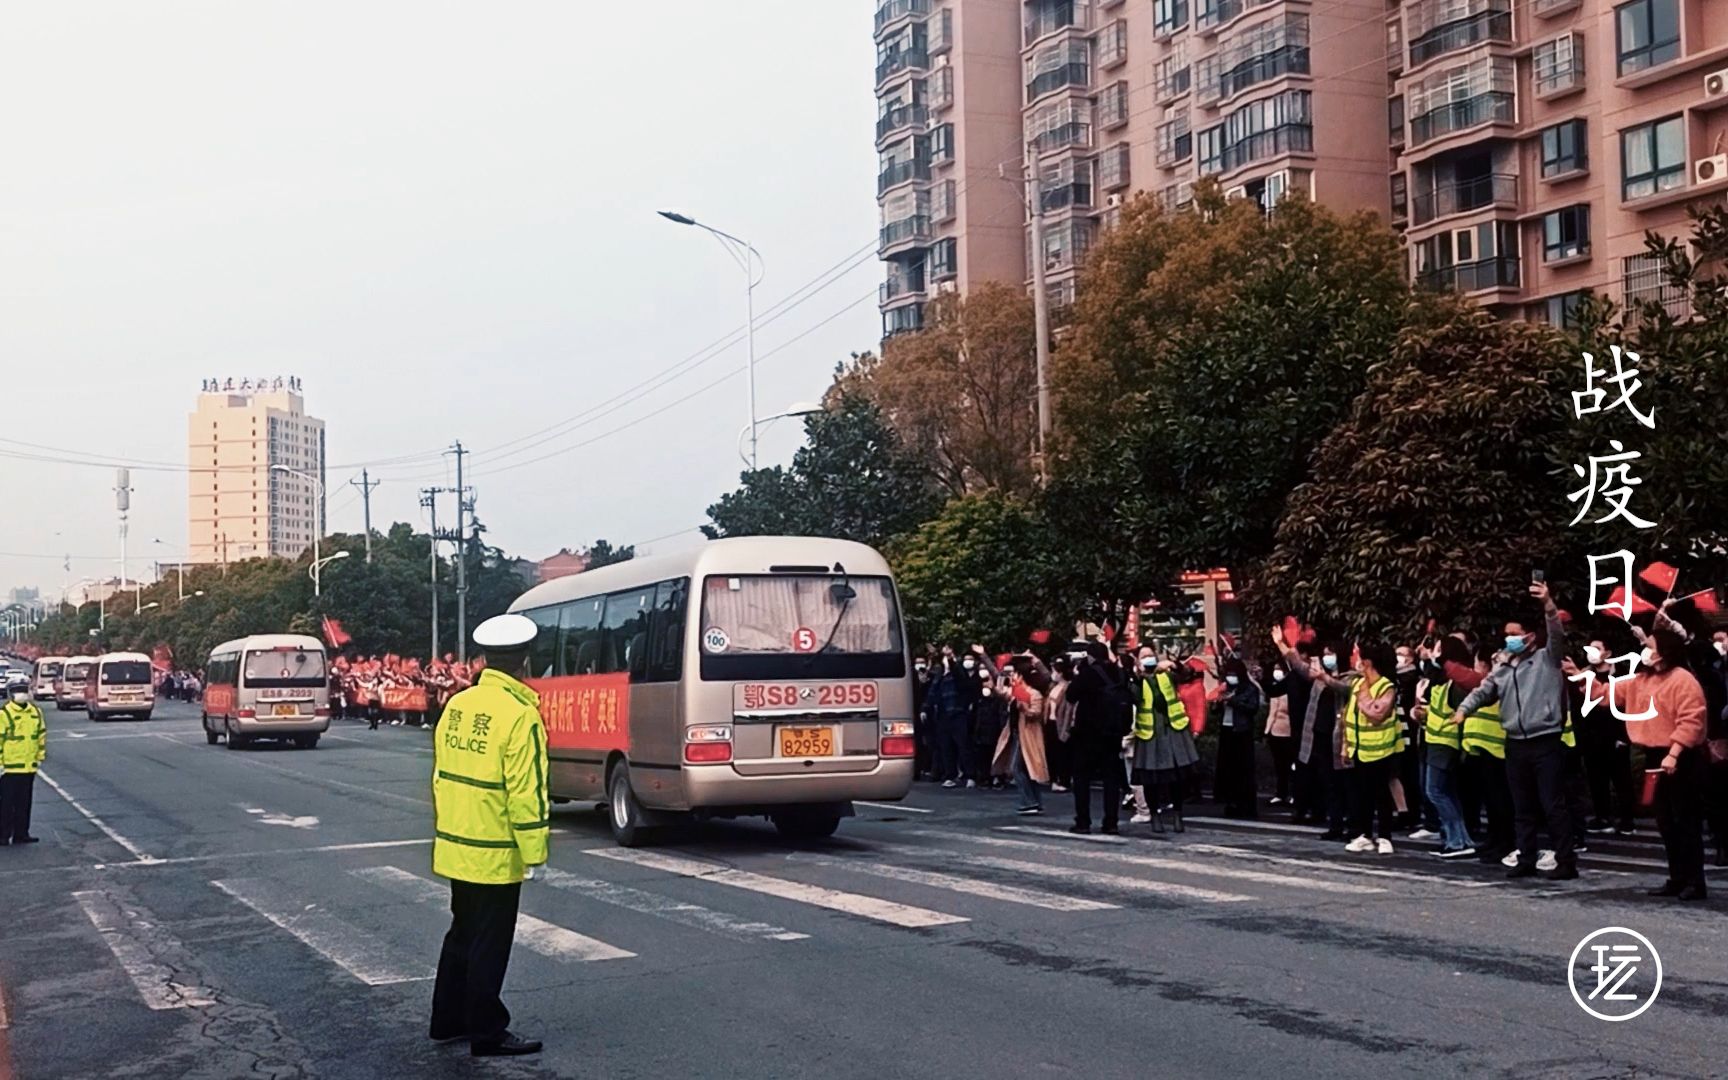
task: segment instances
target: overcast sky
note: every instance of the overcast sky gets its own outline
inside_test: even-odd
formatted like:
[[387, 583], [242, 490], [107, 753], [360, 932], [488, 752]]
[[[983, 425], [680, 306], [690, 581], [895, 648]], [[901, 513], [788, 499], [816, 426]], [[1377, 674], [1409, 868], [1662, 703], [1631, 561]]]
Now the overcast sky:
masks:
[[[671, 206], [754, 241], [767, 260], [758, 313], [836, 265], [860, 260], [834, 284], [758, 329], [760, 414], [821, 394], [837, 361], [875, 343], [875, 234], [871, 13], [869, 0], [439, 2], [435, 0], [153, 0], [148, 3], [11, 3], [0, 38], [0, 99], [8, 103], [0, 187], [0, 441], [0, 585], [62, 586], [61, 553], [72, 553], [71, 581], [117, 572], [111, 469], [20, 459], [14, 454], [185, 464], [187, 418], [203, 378], [284, 374], [304, 379], [308, 411], [328, 422], [330, 531], [359, 531], [358, 463], [417, 458], [375, 468], [374, 525], [421, 520], [416, 489], [450, 476], [435, 451], [460, 437], [492, 542], [531, 558], [597, 539], [640, 543], [700, 524], [705, 506], [737, 482], [736, 436], [747, 418], [742, 345], [643, 385], [743, 325], [742, 274], [711, 238], [654, 216]], [[183, 471], [133, 471], [132, 566], [184, 550], [187, 481]], [[763, 438], [763, 464], [789, 460], [802, 425], [782, 420]], [[511, 441], [569, 420], [533, 445]], [[658, 541], [658, 549], [694, 542], [693, 532]]]

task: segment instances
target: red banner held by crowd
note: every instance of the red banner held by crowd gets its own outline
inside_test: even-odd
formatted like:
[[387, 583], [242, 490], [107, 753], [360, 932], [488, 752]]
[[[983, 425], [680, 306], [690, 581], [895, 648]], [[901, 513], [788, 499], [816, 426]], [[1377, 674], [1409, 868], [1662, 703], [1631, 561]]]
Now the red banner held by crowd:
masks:
[[387, 711], [424, 712], [428, 710], [428, 696], [424, 686], [384, 686], [379, 689], [379, 706]]

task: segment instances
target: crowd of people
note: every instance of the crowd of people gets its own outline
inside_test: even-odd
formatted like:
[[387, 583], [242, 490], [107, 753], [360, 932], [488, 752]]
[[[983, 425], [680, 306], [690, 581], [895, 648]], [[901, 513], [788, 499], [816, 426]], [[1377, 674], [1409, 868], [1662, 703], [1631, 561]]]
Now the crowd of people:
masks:
[[335, 717], [367, 720], [369, 729], [377, 729], [381, 725], [434, 727], [452, 695], [474, 684], [485, 664], [483, 656], [464, 662], [449, 654], [426, 662], [393, 654], [341, 656], [331, 663], [331, 706]]
[[1718, 865], [1728, 865], [1728, 636], [1700, 615], [1662, 608], [1648, 630], [1617, 619], [1576, 626], [1539, 581], [1530, 587], [1541, 618], [1511, 617], [1492, 639], [1461, 631], [1400, 643], [1330, 641], [1288, 619], [1258, 646], [1226, 641], [1192, 655], [1079, 639], [1051, 654], [942, 648], [917, 659], [919, 776], [947, 787], [1014, 788], [1022, 816], [1043, 814], [1043, 791], [1074, 794], [1074, 833], [1092, 831], [1092, 787], [1102, 786], [1102, 831], [1118, 833], [1123, 810], [1155, 832], [1182, 831], [1185, 799], [1198, 788], [1202, 729], [1216, 732], [1211, 793], [1228, 817], [1255, 818], [1264, 806], [1279, 808], [1354, 854], [1393, 854], [1395, 838], [1438, 842], [1437, 857], [1504, 863], [1511, 877], [1577, 878], [1577, 857], [1596, 836], [1633, 834], [1641, 808], [1651, 809], [1666, 849], [1669, 877], [1652, 895], [1704, 900], [1707, 824]]

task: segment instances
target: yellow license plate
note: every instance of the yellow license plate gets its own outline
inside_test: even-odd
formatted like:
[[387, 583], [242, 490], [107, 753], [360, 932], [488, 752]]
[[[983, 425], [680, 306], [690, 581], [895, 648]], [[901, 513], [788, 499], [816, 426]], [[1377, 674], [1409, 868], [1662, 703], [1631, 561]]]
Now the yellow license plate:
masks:
[[297, 705], [291, 704], [276, 704], [273, 709], [273, 715], [280, 716], [295, 716], [299, 714], [299, 709]]
[[834, 755], [834, 729], [830, 727], [784, 727], [779, 729], [780, 745], [780, 756], [790, 758], [828, 757]]

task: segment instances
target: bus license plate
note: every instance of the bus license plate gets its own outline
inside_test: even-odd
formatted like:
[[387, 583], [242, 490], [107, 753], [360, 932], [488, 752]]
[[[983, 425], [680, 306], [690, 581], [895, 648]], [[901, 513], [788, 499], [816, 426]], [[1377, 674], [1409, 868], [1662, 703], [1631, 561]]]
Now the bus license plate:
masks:
[[829, 757], [834, 755], [834, 730], [830, 727], [784, 727], [779, 729], [781, 756], [787, 758]]
[[278, 716], [297, 716], [299, 713], [299, 707], [294, 704], [288, 703], [286, 704], [276, 704], [273, 708], [273, 715]]

